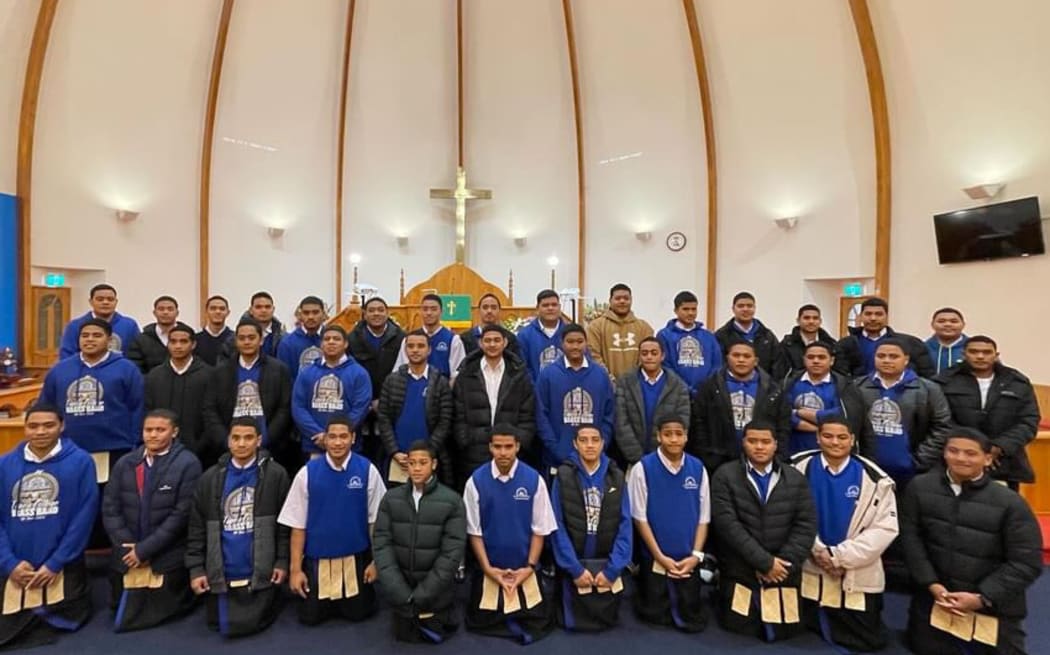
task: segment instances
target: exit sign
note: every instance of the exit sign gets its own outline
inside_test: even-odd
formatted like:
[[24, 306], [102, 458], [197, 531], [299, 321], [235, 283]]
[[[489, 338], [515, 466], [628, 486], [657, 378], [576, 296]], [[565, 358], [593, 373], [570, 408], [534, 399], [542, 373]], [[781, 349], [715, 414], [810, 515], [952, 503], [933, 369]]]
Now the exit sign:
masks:
[[848, 283], [843, 285], [843, 295], [847, 297], [859, 297], [864, 295], [864, 284], [857, 282], [853, 283]]
[[62, 273], [47, 273], [44, 275], [43, 282], [44, 286], [49, 287], [61, 287], [65, 285], [65, 275]]

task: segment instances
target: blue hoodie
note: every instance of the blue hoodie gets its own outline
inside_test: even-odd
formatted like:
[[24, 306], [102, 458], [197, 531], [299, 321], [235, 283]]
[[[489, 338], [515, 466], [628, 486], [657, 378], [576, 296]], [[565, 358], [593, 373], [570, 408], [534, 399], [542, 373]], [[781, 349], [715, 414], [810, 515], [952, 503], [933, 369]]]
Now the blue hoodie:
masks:
[[304, 328], [300, 327], [282, 338], [278, 344], [276, 357], [288, 367], [291, 379], [295, 380], [301, 368], [305, 368], [322, 359], [323, 355], [320, 348], [321, 342], [321, 331], [311, 334], [307, 333]]
[[948, 346], [943, 346], [935, 335], [932, 336], [925, 341], [925, 344], [935, 367], [935, 373], [939, 374], [963, 362], [964, 358], [963, 353], [969, 337], [963, 333], [954, 343]]
[[[551, 544], [557, 565], [574, 579], [583, 574], [584, 568], [574, 549], [572, 537], [567, 531], [560, 498], [561, 490], [556, 476], [551, 486], [551, 500], [558, 528], [550, 537]], [[607, 556], [607, 562], [602, 571], [608, 581], [613, 582], [620, 576], [624, 568], [631, 561], [633, 545], [633, 525], [630, 512], [630, 502], [626, 482], [622, 492], [619, 529], [611, 551]], [[600, 465], [594, 474], [588, 474], [580, 461], [578, 452], [574, 450], [568, 459], [575, 464], [582, 490], [597, 489], [596, 495], [599, 508], [605, 491], [604, 482], [609, 466], [609, 458], [603, 453], [600, 457]], [[604, 559], [601, 554], [593, 552], [597, 539], [596, 533], [588, 532], [584, 545], [584, 559]], [[593, 528], [597, 529], [598, 522], [594, 521]], [[592, 527], [588, 520], [588, 531]]]
[[887, 390], [876, 378], [875, 383], [880, 393], [880, 398], [873, 403], [868, 411], [868, 419], [876, 438], [876, 444], [874, 460], [901, 488], [916, 474], [916, 461], [911, 449], [911, 440], [910, 427], [903, 424], [900, 403], [907, 384], [918, 377], [913, 369], [906, 368], [900, 380]]
[[[98, 490], [94, 463], [89, 455], [66, 438], [60, 438], [60, 452], [40, 464], [26, 460], [24, 455], [25, 441], [0, 458], [0, 490], [4, 511], [0, 513], [0, 575], [7, 577], [23, 559], [36, 569], [43, 564], [51, 571], [57, 573], [82, 556], [87, 545], [99, 508]], [[25, 492], [12, 499], [16, 485]]]
[[[140, 327], [133, 318], [114, 312], [110, 322], [113, 332], [110, 338], [109, 349], [126, 355], [131, 344], [141, 333]], [[82, 324], [94, 317], [93, 312], [89, 311], [85, 314], [70, 321], [63, 332], [61, 342], [59, 356], [60, 361], [78, 353], [79, 353], [79, 334]]]
[[57, 363], [46, 375], [40, 397], [41, 401], [53, 404], [62, 409], [64, 420], [64, 434], [89, 453], [128, 450], [140, 444], [144, 413], [144, 381], [138, 367], [118, 353], [110, 352], [104, 360], [91, 367], [87, 366], [79, 353]]
[[560, 321], [553, 335], [549, 338], [543, 330], [541, 322], [537, 316], [517, 334], [520, 353], [527, 367], [531, 379], [534, 385], [537, 383], [541, 370], [562, 357], [563, 353], [561, 349], [562, 332], [565, 326], [564, 322]]
[[714, 334], [706, 329], [698, 320], [690, 330], [681, 328], [677, 319], [672, 319], [655, 335], [661, 344], [664, 354], [664, 365], [679, 375], [686, 383], [691, 395], [695, 395], [700, 384], [723, 365], [723, 355], [720, 344]]
[[536, 418], [539, 435], [543, 443], [543, 463], [545, 467], [556, 467], [566, 460], [574, 450], [572, 445], [577, 425], [589, 423], [597, 425], [607, 445], [613, 438], [615, 414], [615, 392], [605, 367], [590, 362], [578, 371], [568, 367], [563, 357], [542, 370], [536, 388]]
[[833, 378], [825, 382], [815, 384], [809, 380], [807, 374], [801, 377], [790, 389], [786, 389], [787, 401], [792, 411], [790, 421], [792, 429], [788, 450], [789, 455], [819, 448], [816, 433], [797, 430], [800, 420], [795, 410], [801, 409], [815, 409], [818, 422], [834, 415], [844, 415], [837, 388]]
[[[333, 368], [326, 365], [322, 360], [302, 369], [294, 383], [291, 408], [293, 420], [302, 437], [301, 444], [304, 452], [320, 452], [311, 439], [313, 435], [324, 432], [328, 418], [334, 414], [346, 414], [355, 426], [360, 426], [369, 410], [372, 399], [372, 389], [369, 374], [351, 357], [347, 356], [347, 360]], [[360, 449], [361, 440], [356, 440], [355, 451]]]

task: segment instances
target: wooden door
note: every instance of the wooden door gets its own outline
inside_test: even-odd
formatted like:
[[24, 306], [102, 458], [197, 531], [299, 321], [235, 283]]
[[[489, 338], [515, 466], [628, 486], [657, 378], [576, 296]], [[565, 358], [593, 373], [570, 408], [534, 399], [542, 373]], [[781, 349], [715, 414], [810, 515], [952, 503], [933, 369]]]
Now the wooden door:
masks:
[[839, 308], [839, 337], [842, 338], [849, 334], [848, 328], [859, 326], [858, 320], [860, 313], [860, 306], [866, 300], [876, 296], [866, 295], [867, 296], [849, 297], [840, 297]]
[[62, 331], [71, 319], [71, 290], [67, 287], [54, 287], [32, 286], [30, 297], [30, 346], [23, 366], [37, 368], [49, 367], [58, 361]]

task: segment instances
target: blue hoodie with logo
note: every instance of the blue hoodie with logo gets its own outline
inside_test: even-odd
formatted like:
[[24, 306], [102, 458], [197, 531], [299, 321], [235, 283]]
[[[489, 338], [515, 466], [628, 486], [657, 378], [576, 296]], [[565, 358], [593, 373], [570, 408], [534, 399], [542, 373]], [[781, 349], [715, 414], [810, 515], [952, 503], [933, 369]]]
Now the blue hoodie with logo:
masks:
[[323, 355], [320, 348], [321, 342], [321, 331], [311, 334], [301, 327], [299, 327], [283, 337], [278, 344], [276, 357], [288, 367], [291, 379], [295, 380], [301, 368], [305, 368], [322, 359]]
[[536, 417], [538, 432], [543, 444], [542, 460], [545, 467], [555, 467], [566, 461], [574, 450], [572, 445], [578, 425], [590, 423], [596, 425], [601, 432], [606, 444], [611, 442], [614, 432], [615, 410], [615, 392], [606, 368], [585, 359], [587, 365], [577, 370], [568, 367], [564, 356], [545, 368], [540, 374], [536, 387]]
[[141, 443], [144, 408], [144, 380], [138, 368], [120, 353], [110, 352], [101, 362], [89, 367], [79, 353], [60, 361], [46, 375], [40, 397], [41, 401], [53, 404], [62, 410], [64, 421], [64, 435], [89, 453], [129, 450]]
[[552, 363], [563, 357], [563, 353], [561, 348], [562, 334], [565, 323], [560, 321], [553, 335], [549, 337], [543, 330], [541, 320], [537, 317], [524, 327], [517, 335], [520, 353], [526, 365], [533, 384], [537, 383], [541, 371]]
[[[27, 561], [34, 569], [44, 565], [51, 571], [57, 573], [82, 556], [87, 545], [99, 509], [98, 488], [94, 463], [89, 455], [66, 438], [61, 438], [59, 453], [39, 463], [27, 460], [24, 453], [26, 442], [21, 443], [0, 458], [0, 499], [5, 509], [0, 515], [0, 575], [7, 577], [20, 562]], [[13, 497], [17, 488], [21, 493]]]
[[[125, 356], [131, 344], [141, 333], [140, 327], [133, 318], [114, 312], [110, 322], [112, 333], [110, 340], [110, 351], [120, 351]], [[85, 314], [71, 320], [63, 332], [61, 340], [59, 356], [60, 360], [67, 358], [79, 353], [79, 335], [82, 324], [94, 317], [93, 312], [89, 311]]]
[[[311, 439], [313, 435], [324, 432], [329, 417], [334, 414], [346, 414], [355, 426], [360, 426], [369, 410], [372, 399], [371, 380], [366, 370], [351, 357], [347, 356], [347, 360], [331, 368], [322, 360], [302, 369], [294, 382], [291, 411], [293, 420], [301, 435], [302, 450], [306, 452], [320, 452]], [[355, 440], [355, 450], [359, 450], [363, 440]]]
[[698, 320], [691, 329], [682, 328], [677, 319], [672, 319], [655, 335], [661, 344], [664, 355], [664, 365], [679, 375], [686, 383], [691, 395], [695, 395], [698, 388], [709, 376], [723, 366], [723, 355], [721, 347], [715, 335], [704, 327]]

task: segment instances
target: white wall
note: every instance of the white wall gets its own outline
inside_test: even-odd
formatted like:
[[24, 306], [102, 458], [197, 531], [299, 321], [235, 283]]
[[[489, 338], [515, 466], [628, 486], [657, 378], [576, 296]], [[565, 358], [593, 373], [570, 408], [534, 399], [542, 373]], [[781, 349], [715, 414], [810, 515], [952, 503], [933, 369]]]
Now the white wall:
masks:
[[[662, 0], [640, 3], [629, 0], [574, 1], [581, 84], [588, 204], [586, 295], [607, 303], [609, 286], [620, 281], [632, 286], [636, 313], [658, 327], [672, 315], [674, 293], [686, 287], [695, 290], [702, 299], [706, 280], [706, 173], [702, 118], [693, 57], [682, 5], [678, 0]], [[689, 241], [684, 251], [671, 254], [664, 245], [667, 234], [681, 230]], [[652, 231], [651, 241], [639, 243], [635, 232]]]
[[[493, 190], [493, 200], [476, 202], [468, 212], [468, 264], [492, 282], [506, 289], [508, 273], [513, 268], [515, 279], [515, 305], [533, 306], [536, 292], [550, 286], [549, 267], [544, 264], [551, 255], [558, 257], [557, 280], [558, 289], [577, 287], [577, 205], [576, 156], [571, 82], [563, 14], [560, 0], [546, 0], [522, 3], [518, 0], [470, 0], [464, 3], [466, 161], [469, 185]], [[522, 235], [528, 239], [524, 248], [517, 247], [512, 240]]]
[[[350, 96], [348, 100], [344, 214], [344, 255], [360, 254], [360, 282], [375, 285], [389, 302], [397, 303], [399, 270], [404, 267], [407, 290], [454, 259], [454, 220], [449, 201], [431, 201], [428, 189], [454, 186], [456, 163], [455, 3], [387, 0], [357, 3], [351, 61]], [[344, 293], [350, 293], [351, 265], [345, 264]], [[407, 248], [397, 247], [397, 236], [409, 237]], [[475, 176], [467, 178], [470, 184], [493, 181]]]
[[[153, 297], [165, 292], [182, 300], [182, 319], [193, 322], [197, 317], [197, 195], [201, 123], [210, 55], [219, 5], [212, 2], [144, 3], [137, 0], [96, 0], [59, 3], [45, 64], [37, 119], [33, 182], [32, 265], [43, 268], [100, 270], [118, 288], [122, 311], [149, 323]], [[138, 221], [123, 226], [114, 219], [114, 208], [141, 211]], [[73, 288], [73, 294], [86, 297], [87, 289]]]
[[[254, 0], [234, 6], [218, 103], [212, 176], [210, 292], [226, 294], [234, 310], [247, 307], [251, 293], [261, 289], [269, 291], [274, 297], [280, 319], [290, 321], [295, 307], [304, 295], [316, 295], [330, 303], [334, 301], [334, 231], [338, 101], [346, 4], [340, 0]], [[269, 227], [285, 228], [284, 236], [275, 240], [266, 233]]]
[[0, 0], [0, 193], [15, 194], [18, 128], [25, 71], [36, 16], [39, 6], [39, 0]]
[[[730, 317], [731, 296], [744, 289], [757, 295], [758, 317], [780, 335], [794, 326], [797, 307], [806, 299], [805, 278], [870, 276], [874, 265], [872, 233], [861, 228], [874, 223], [874, 148], [865, 74], [847, 3], [823, 0], [757, 1], [715, 0], [698, 4], [711, 81], [717, 144], [719, 187], [719, 270], [716, 313], [721, 323]], [[773, 218], [798, 216], [798, 225], [788, 232], [774, 226]], [[837, 307], [824, 307], [827, 323], [834, 323]]]
[[1050, 103], [1050, 53], [1046, 48], [1045, 27], [1050, 21], [1050, 4], [1036, 0], [995, 3], [994, 7], [979, 0], [899, 1], [873, 4], [872, 10], [887, 77], [893, 145], [894, 187], [891, 281], [891, 318], [896, 325], [926, 337], [931, 311], [943, 305], [955, 305], [966, 314], [969, 334], [986, 333], [998, 340], [1003, 360], [1024, 370], [1037, 382], [1050, 383], [1050, 356], [1033, 346], [1043, 335], [1050, 316], [1045, 289], [1050, 279], [1050, 256], [944, 266], [938, 265], [932, 214], [976, 205], [959, 190], [981, 182], [1007, 182], [1002, 200], [1041, 194], [1044, 216], [1050, 203], [1050, 116], [1045, 109]]

